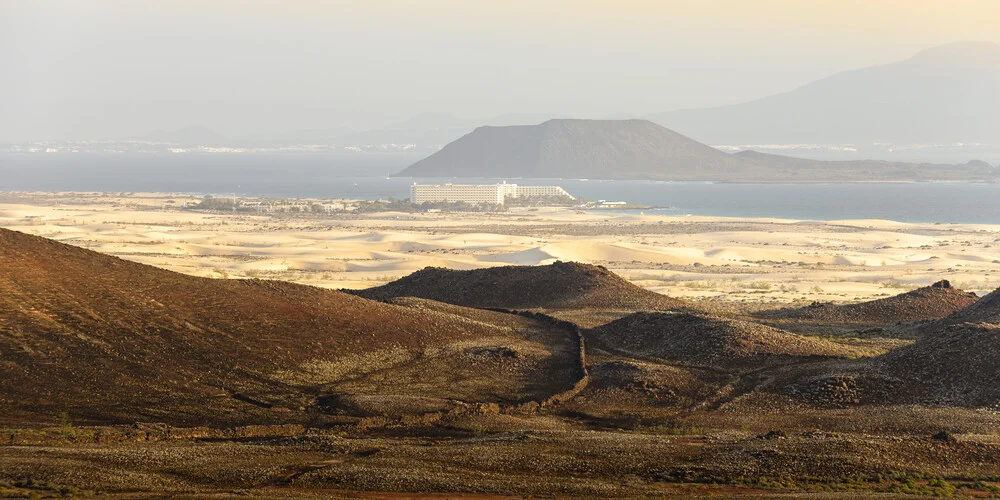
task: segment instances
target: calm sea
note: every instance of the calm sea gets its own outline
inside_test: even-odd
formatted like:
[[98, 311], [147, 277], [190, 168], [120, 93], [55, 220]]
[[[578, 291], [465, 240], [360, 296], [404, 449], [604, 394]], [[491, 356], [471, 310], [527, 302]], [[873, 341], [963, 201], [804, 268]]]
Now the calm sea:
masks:
[[[151, 191], [252, 196], [346, 198], [406, 198], [413, 179], [386, 177], [420, 158], [412, 155], [391, 153], [347, 155], [287, 154], [263, 155], [183, 154], [173, 155], [129, 154], [16, 154], [0, 154], [0, 191], [86, 191], [131, 192]], [[1000, 223], [1000, 184], [932, 183], [876, 184], [737, 184], [681, 182], [515, 179], [491, 179], [420, 179], [420, 182], [509, 182], [530, 185], [558, 184], [576, 196], [594, 200], [619, 200], [662, 208], [644, 211], [650, 213], [829, 220], [834, 219], [875, 218], [909, 222]]]

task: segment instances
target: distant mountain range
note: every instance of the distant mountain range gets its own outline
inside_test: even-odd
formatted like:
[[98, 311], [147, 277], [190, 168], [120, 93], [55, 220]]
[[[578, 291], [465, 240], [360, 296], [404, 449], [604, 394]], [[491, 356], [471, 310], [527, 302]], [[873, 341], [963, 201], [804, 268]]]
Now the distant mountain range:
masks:
[[[736, 105], [702, 109], [690, 109], [651, 114], [645, 118], [709, 145], [750, 145], [778, 152], [793, 144], [795, 153], [823, 158], [856, 159], [875, 156], [885, 159], [955, 161], [984, 156], [994, 162], [1000, 159], [1000, 99], [996, 99], [1000, 85], [1000, 45], [987, 42], [963, 42], [929, 49], [901, 62], [842, 72], [787, 92]], [[309, 145], [345, 146], [398, 145], [419, 152], [434, 151], [481, 126], [529, 125], [555, 117], [552, 113], [510, 114], [488, 119], [463, 119], [447, 113], [424, 113], [403, 121], [372, 129], [358, 130], [345, 127], [299, 130], [285, 133], [227, 137], [203, 127], [188, 127], [172, 131], [161, 131], [134, 139], [186, 146], [219, 146], [261, 148]]]
[[427, 177], [499, 177], [688, 180], [752, 182], [884, 181], [937, 180], [996, 180], [1000, 170], [983, 162], [972, 162], [961, 165], [916, 164], [867, 160], [845, 161], [820, 161], [747, 151], [734, 154], [725, 153], [647, 120], [592, 120], [560, 119], [529, 126], [481, 127], [400, 172], [398, 176]]
[[650, 115], [647, 118], [702, 141], [712, 144], [790, 144], [801, 143], [822, 144], [845, 143], [869, 144], [880, 143], [915, 144], [966, 142], [999, 142], [1000, 133], [1000, 45], [986, 42], [966, 42], [941, 46], [924, 51], [906, 61], [843, 72], [787, 92], [741, 104], [714, 108], [682, 110]]

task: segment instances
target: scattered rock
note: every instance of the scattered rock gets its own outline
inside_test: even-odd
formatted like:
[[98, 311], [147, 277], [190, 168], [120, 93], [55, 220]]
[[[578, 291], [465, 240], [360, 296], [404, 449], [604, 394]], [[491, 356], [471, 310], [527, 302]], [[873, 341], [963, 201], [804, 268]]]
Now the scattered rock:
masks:
[[787, 437], [785, 433], [780, 430], [771, 430], [766, 433], [757, 436], [757, 439], [766, 440], [786, 439]]
[[857, 405], [862, 402], [859, 386], [854, 376], [831, 376], [808, 382], [792, 388], [792, 394], [818, 406], [840, 408]]
[[955, 443], [958, 441], [955, 435], [948, 431], [943, 430], [931, 436], [933, 440], [935, 440], [950, 443]]
[[869, 364], [869, 372], [897, 381], [901, 390], [889, 393], [890, 402], [972, 407], [992, 407], [1000, 403], [1000, 384], [996, 383], [1000, 375], [1000, 325], [988, 324], [962, 324], [947, 326], [938, 326], [928, 330], [913, 344], [899, 348], [872, 360]]
[[748, 321], [730, 320], [709, 315], [684, 313], [635, 313], [591, 330], [591, 335], [599, 344], [621, 352], [704, 365], [724, 365], [728, 367], [734, 362], [757, 362], [768, 356], [847, 356], [854, 352], [850, 347], [823, 340], [803, 336]]
[[979, 298], [976, 294], [953, 288], [946, 279], [932, 285], [891, 297], [856, 304], [836, 305], [828, 303], [814, 302], [805, 307], [793, 309], [784, 309], [759, 313], [759, 317], [787, 319], [798, 319], [842, 323], [866, 323], [876, 325], [886, 325], [944, 318], [977, 302]]
[[496, 360], [505, 360], [517, 359], [521, 357], [521, 354], [515, 349], [504, 346], [498, 346], [494, 347], [490, 347], [476, 348], [469, 351], [470, 354], [477, 357], [488, 358]]

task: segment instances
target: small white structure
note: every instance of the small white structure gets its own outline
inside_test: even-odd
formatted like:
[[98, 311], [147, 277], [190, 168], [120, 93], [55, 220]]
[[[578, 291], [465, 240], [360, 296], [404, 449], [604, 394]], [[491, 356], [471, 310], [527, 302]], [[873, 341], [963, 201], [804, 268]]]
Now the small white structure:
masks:
[[528, 186], [514, 185], [514, 192], [513, 197], [564, 197], [574, 201], [576, 199], [560, 186]]

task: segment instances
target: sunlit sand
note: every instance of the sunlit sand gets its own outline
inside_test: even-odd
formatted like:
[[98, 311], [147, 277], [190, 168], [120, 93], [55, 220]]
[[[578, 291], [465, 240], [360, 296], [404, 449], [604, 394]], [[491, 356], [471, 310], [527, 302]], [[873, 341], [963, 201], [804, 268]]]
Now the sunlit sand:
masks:
[[177, 208], [196, 198], [166, 194], [94, 195], [94, 194], [18, 194], [0, 205], [0, 226], [29, 233], [178, 272], [205, 277], [278, 279], [331, 288], [364, 288], [381, 284], [428, 266], [464, 269], [513, 264], [526, 265], [546, 264], [557, 260], [601, 264], [645, 288], [681, 298], [739, 302], [853, 301], [892, 295], [945, 278], [959, 288], [984, 293], [1000, 287], [1000, 225], [940, 224], [911, 224], [879, 220], [811, 221], [632, 215], [611, 212], [583, 213], [561, 208], [515, 209], [503, 214], [444, 213], [440, 214], [245, 214], [199, 212]]

